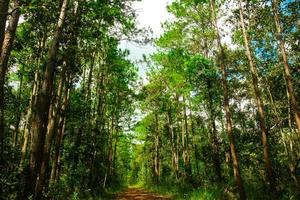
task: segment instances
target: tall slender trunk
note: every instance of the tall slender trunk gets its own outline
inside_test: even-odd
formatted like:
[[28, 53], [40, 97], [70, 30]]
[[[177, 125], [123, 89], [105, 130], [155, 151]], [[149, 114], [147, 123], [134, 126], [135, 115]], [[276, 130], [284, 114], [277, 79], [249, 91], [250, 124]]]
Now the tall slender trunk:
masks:
[[66, 82], [64, 92], [64, 96], [61, 108], [60, 114], [60, 118], [58, 123], [57, 130], [55, 146], [54, 151], [54, 155], [52, 159], [52, 164], [50, 178], [50, 184], [55, 182], [58, 178], [58, 173], [59, 165], [60, 161], [61, 151], [65, 126], [66, 120], [66, 116], [67, 108], [69, 100], [70, 90], [70, 82], [71, 82], [70, 78], [70, 74], [69, 74], [66, 80]]
[[117, 146], [119, 139], [119, 115], [117, 112], [116, 117], [115, 133], [115, 138], [114, 149], [113, 154], [112, 165], [112, 169], [111, 176], [114, 176], [115, 174], [116, 163], [117, 155]]
[[[97, 87], [98, 101], [96, 107], [97, 112], [95, 113], [96, 123], [96, 128], [94, 129], [98, 130], [98, 134], [100, 135], [100, 142], [102, 142], [106, 141], [105, 134], [105, 123], [109, 121], [106, 112], [107, 108], [106, 107], [106, 102], [107, 98], [106, 91], [106, 86], [109, 79], [107, 71], [108, 66], [105, 62], [105, 56], [106, 58], [105, 52], [103, 55], [99, 55], [99, 62], [102, 64], [99, 64], [99, 70], [97, 76], [97, 83], [96, 81]], [[107, 156], [104, 152], [104, 147], [103, 147], [101, 148], [100, 149], [100, 154], [99, 156], [101, 160], [106, 160]], [[106, 185], [106, 179], [103, 183], [105, 182]], [[109, 127], [109, 126], [110, 125], [106, 126]], [[105, 184], [101, 185], [104, 186], [104, 185]]]
[[[56, 139], [57, 139], [56, 142], [55, 157], [55, 161], [53, 158], [53, 160], [50, 177], [50, 182], [49, 182], [50, 184], [53, 179], [52, 184], [55, 180], [55, 182], [59, 182], [62, 168], [62, 160], [61, 160], [63, 152], [63, 139], [65, 131], [67, 118], [66, 119], [66, 114], [70, 96], [71, 89], [70, 87], [72, 86], [68, 86], [66, 92], [62, 109], [63, 114], [61, 115], [60, 120], [58, 131]], [[55, 172], [53, 177], [52, 175], [52, 171], [54, 168]]]
[[113, 136], [115, 129], [115, 118], [114, 113], [112, 113], [111, 126], [110, 130], [109, 130], [108, 147], [108, 158], [107, 160], [108, 164], [103, 185], [104, 189], [106, 187], [106, 183], [108, 178], [111, 178], [112, 167], [113, 155]]
[[282, 34], [282, 30], [280, 22], [280, 16], [278, 6], [278, 0], [272, 0], [272, 10], [274, 17], [275, 24], [276, 30], [276, 36], [279, 43], [279, 47], [281, 51], [283, 61], [284, 71], [288, 92], [290, 97], [290, 101], [292, 112], [294, 115], [294, 117], [298, 131], [298, 135], [300, 138], [300, 115], [299, 110], [297, 106], [297, 102], [293, 86], [292, 78], [288, 62], [288, 59], [285, 47], [285, 41]]
[[215, 115], [215, 111], [212, 98], [211, 89], [211, 84], [210, 80], [207, 80], [208, 100], [209, 118], [210, 124], [211, 138], [213, 154], [213, 162], [215, 170], [215, 172], [217, 176], [217, 180], [220, 182], [222, 179], [221, 169], [221, 165], [219, 151], [219, 141], [218, 141], [216, 125], [215, 120], [216, 116]]
[[[185, 122], [184, 124], [185, 118], [184, 113], [185, 109], [183, 104], [180, 111], [180, 120], [181, 124], [180, 122], [181, 128], [181, 139], [182, 155], [184, 167], [184, 176], [186, 176], [187, 164], [187, 159], [186, 142], [186, 137]], [[178, 103], [179, 101], [179, 96], [178, 98]], [[184, 102], [183, 103], [184, 105]]]
[[0, 0], [0, 55], [2, 51], [1, 49], [3, 44], [6, 23], [7, 18], [8, 14], [9, 2], [9, 0]]
[[[62, 168], [62, 161], [61, 157], [62, 159], [63, 149], [63, 139], [66, 126], [66, 117], [65, 115], [62, 119], [62, 127], [63, 128], [59, 129], [60, 136], [59, 134], [60, 138], [59, 136], [60, 140], [59, 141], [60, 146], [59, 148], [58, 155], [56, 163], [57, 163], [56, 167], [55, 176], [54, 178], [55, 182], [59, 182], [60, 180]], [[69, 101], [69, 96], [68, 99]]]
[[154, 151], [155, 155], [154, 160], [155, 173], [156, 183], [158, 184], [160, 181], [160, 147], [159, 149], [160, 145], [159, 129], [158, 114], [155, 114], [155, 153]]
[[179, 120], [178, 118], [177, 123], [176, 139], [176, 155], [175, 159], [176, 158], [175, 162], [176, 170], [176, 177], [178, 180], [179, 176], [179, 167], [180, 151], [180, 129]]
[[[173, 129], [174, 135], [174, 157], [175, 171], [176, 179], [180, 178], [179, 177], [179, 166], [180, 142], [180, 130], [179, 117], [179, 113], [181, 112], [177, 111], [175, 115], [173, 121], [174, 119], [174, 125]], [[175, 93], [174, 98], [176, 102], [175, 108], [179, 108], [179, 99], [177, 93], [176, 95]]]
[[46, 43], [47, 34], [43, 34], [42, 38], [40, 39], [39, 46], [39, 53], [36, 59], [36, 67], [35, 71], [34, 80], [32, 84], [32, 91], [30, 97], [29, 105], [28, 105], [26, 117], [24, 125], [23, 140], [23, 142], [21, 152], [22, 155], [20, 165], [20, 170], [23, 170], [23, 164], [24, 164], [27, 152], [27, 149], [30, 132], [32, 123], [32, 113], [34, 106], [35, 108], [36, 102], [37, 94], [40, 87], [41, 80], [40, 79], [40, 71], [39, 67], [42, 59], [42, 53]]
[[240, 198], [242, 200], [246, 199], [246, 194], [245, 192], [242, 178], [240, 174], [239, 164], [235, 141], [232, 128], [233, 127], [231, 113], [229, 107], [229, 103], [227, 79], [227, 72], [225, 66], [225, 55], [223, 47], [221, 43], [221, 40], [219, 30], [217, 23], [217, 20], [215, 14], [215, 4], [214, 0], [210, 0], [210, 6], [212, 18], [212, 20], [217, 37], [217, 41], [219, 52], [219, 63], [222, 74], [223, 97], [224, 99], [224, 107], [226, 119], [226, 128], [230, 144], [230, 148], [233, 164], [234, 175], [235, 177], [239, 192]]
[[251, 74], [252, 78], [252, 82], [254, 90], [257, 107], [259, 116], [259, 120], [262, 138], [263, 151], [265, 166], [267, 172], [267, 176], [270, 184], [270, 190], [273, 194], [276, 199], [278, 198], [278, 193], [276, 187], [276, 182], [274, 173], [272, 167], [271, 160], [269, 154], [269, 148], [267, 136], [268, 134], [268, 130], [266, 124], [264, 108], [264, 105], [261, 96], [258, 84], [258, 75], [256, 67], [254, 62], [252, 56], [249, 44], [248, 37], [245, 26], [244, 21], [244, 14], [242, 4], [242, 0], [239, 0], [239, 9], [240, 19], [242, 30], [244, 42], [245, 51], [249, 64]]
[[102, 133], [104, 132], [105, 122], [105, 107], [106, 93], [105, 89], [106, 77], [106, 68], [105, 64], [103, 65], [100, 64], [99, 68], [100, 68], [97, 76], [98, 76], [97, 88], [98, 98], [97, 113], [96, 122], [96, 126], [100, 133]]
[[191, 144], [193, 148], [194, 152], [194, 159], [196, 170], [196, 176], [200, 177], [199, 176], [199, 171], [200, 173], [198, 161], [199, 160], [199, 156], [197, 144], [195, 137], [195, 127], [193, 119], [192, 109], [191, 102], [189, 106], [190, 111], [189, 116], [191, 123], [191, 130], [190, 128], [191, 132], [192, 144]]
[[88, 109], [86, 113], [85, 114], [87, 115], [86, 118], [88, 122], [90, 121], [90, 117], [91, 117], [90, 113], [91, 109], [90, 103], [91, 99], [91, 89], [92, 89], [91, 87], [93, 74], [94, 66], [95, 59], [95, 55], [94, 54], [92, 60], [89, 70], [87, 85], [86, 88], [87, 86], [86, 98], [86, 102], [88, 102]]
[[42, 161], [41, 168], [39, 175], [39, 179], [37, 185], [37, 194], [42, 194], [43, 188], [45, 185], [46, 177], [45, 177], [48, 170], [48, 166], [50, 157], [50, 151], [53, 139], [53, 136], [56, 134], [57, 130], [58, 120], [60, 115], [61, 105], [61, 100], [63, 92], [63, 88], [65, 84], [67, 64], [67, 62], [64, 62], [62, 68], [60, 79], [57, 92], [56, 98], [50, 107], [49, 117], [47, 130], [45, 142], [44, 147], [43, 157]]
[[54, 83], [54, 74], [56, 66], [56, 57], [59, 46], [59, 40], [61, 36], [63, 28], [65, 18], [67, 10], [68, 0], [63, 0], [56, 28], [52, 42], [49, 49], [48, 60], [46, 67], [43, 81], [41, 90], [38, 92], [36, 109], [33, 113], [32, 128], [30, 150], [30, 155], [29, 174], [26, 182], [25, 193], [25, 198], [32, 194], [36, 200], [38, 196], [35, 193], [36, 183], [39, 171], [40, 171], [42, 159], [44, 145], [47, 128], [48, 117], [52, 91]]
[[120, 105], [122, 100], [119, 89], [117, 89], [116, 98], [116, 106], [115, 123], [115, 137], [114, 135], [115, 140], [113, 154], [112, 162], [111, 177], [115, 175], [115, 171], [117, 155], [117, 145], [119, 138], [119, 133], [120, 129], [119, 125], [120, 113], [119, 113], [121, 108]]
[[[285, 153], [288, 158], [288, 164], [290, 171], [291, 178], [292, 178], [295, 184], [296, 188], [298, 188], [300, 192], [300, 185], [299, 180], [297, 176], [296, 170], [298, 165], [296, 160], [295, 158], [296, 150], [292, 148], [293, 146], [294, 145], [290, 144], [291, 150], [290, 148], [290, 152], [287, 147], [287, 142], [293, 143], [292, 142], [291, 138], [289, 138], [288, 137], [289, 141], [287, 141], [287, 134], [285, 134], [282, 127], [280, 126], [279, 128], [281, 135], [282, 140], [285, 151]], [[268, 92], [271, 105], [271, 106], [276, 117], [279, 122], [281, 119], [280, 113], [273, 99], [274, 99], [270, 89], [270, 86], [268, 86], [267, 89]], [[289, 95], [287, 91], [287, 95], [289, 98]], [[289, 126], [291, 126], [290, 122], [289, 125]], [[292, 128], [290, 127], [290, 131]], [[296, 165], [296, 169], [295, 167]]]
[[175, 173], [176, 173], [176, 167], [175, 169], [176, 163], [176, 154], [175, 147], [174, 134], [173, 123], [171, 115], [171, 111], [168, 111], [166, 116], [168, 125], [168, 129], [171, 141], [171, 152], [172, 156], [171, 157], [172, 167]]
[[5, 33], [6, 20], [7, 20], [9, 0], [0, 0], [0, 165], [2, 162], [2, 160], [4, 148], [3, 139], [4, 141], [4, 129], [5, 125], [4, 118], [4, 108], [5, 104], [4, 99], [4, 88], [6, 72], [8, 67], [8, 63], [15, 36], [16, 30], [18, 23], [19, 17], [20, 15], [19, 2], [18, 0], [14, 0], [14, 10], [10, 17], [8, 26], [6, 31]]
[[21, 98], [23, 83], [23, 72], [21, 72], [21, 74], [19, 88], [17, 99], [18, 105], [16, 116], [17, 117], [15, 125], [15, 130], [13, 140], [13, 147], [16, 147], [18, 143], [19, 128], [20, 124], [21, 116]]
[[183, 112], [184, 124], [185, 140], [186, 145], [185, 146], [185, 169], [187, 173], [188, 176], [190, 176], [191, 172], [190, 159], [189, 138], [189, 127], [188, 123], [187, 108], [185, 96], [183, 96], [183, 107], [184, 105]]
[[27, 111], [25, 123], [24, 127], [23, 138], [23, 142], [21, 152], [21, 157], [20, 168], [22, 169], [26, 158], [28, 142], [29, 138], [30, 128], [31, 130], [31, 125], [32, 111], [35, 104], [35, 100], [37, 93], [39, 85], [39, 71], [37, 70], [35, 74], [35, 76], [34, 80], [31, 94], [29, 104]]

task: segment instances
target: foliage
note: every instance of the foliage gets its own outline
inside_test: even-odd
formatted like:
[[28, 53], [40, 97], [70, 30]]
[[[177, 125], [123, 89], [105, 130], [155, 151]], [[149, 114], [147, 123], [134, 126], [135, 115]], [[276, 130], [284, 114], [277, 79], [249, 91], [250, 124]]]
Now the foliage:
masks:
[[[147, 31], [136, 27], [136, 13], [133, 6], [134, 0], [87, 1], [83, 0], [27, 1], [11, 1], [10, 9], [21, 9], [21, 17], [16, 30], [11, 36], [13, 44], [11, 52], [1, 55], [0, 59], [1, 112], [0, 124], [4, 131], [0, 133], [0, 199], [112, 199], [129, 185], [134, 185], [178, 199], [242, 199], [236, 168], [240, 171], [242, 183], [248, 199], [299, 199], [300, 153], [299, 132], [296, 121], [299, 110], [300, 79], [299, 70], [299, 1], [230, 1], [174, 0], [167, 8], [174, 18], [163, 24], [164, 33], [154, 41], [157, 52], [144, 58], [148, 66], [146, 84], [140, 84], [137, 64], [128, 59], [129, 50], [120, 50], [119, 45], [122, 40], [130, 40], [142, 44], [149, 40]], [[267, 136], [264, 141], [262, 121], [266, 123]], [[6, 23], [10, 24], [14, 16], [11, 12]], [[275, 172], [273, 177], [268, 171], [267, 164]], [[6, 68], [3, 59], [6, 55], [9, 61]], [[265, 162], [268, 152], [271, 163]], [[263, 121], [260, 114], [263, 110], [265, 115]], [[258, 107], [258, 98], [264, 106]], [[11, 29], [6, 29], [6, 38]], [[270, 193], [277, 190], [279, 195]], [[4, 44], [0, 51], [6, 50]], [[235, 144], [236, 153], [232, 150]]]

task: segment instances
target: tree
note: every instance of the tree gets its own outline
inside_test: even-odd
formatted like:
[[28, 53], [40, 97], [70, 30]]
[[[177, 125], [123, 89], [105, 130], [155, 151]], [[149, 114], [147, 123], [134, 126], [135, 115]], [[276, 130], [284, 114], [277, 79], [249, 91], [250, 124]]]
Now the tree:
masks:
[[246, 54], [249, 62], [249, 66], [251, 74], [252, 80], [255, 96], [257, 107], [257, 108], [259, 115], [259, 120], [262, 137], [263, 150], [264, 156], [264, 160], [268, 178], [270, 183], [270, 190], [276, 199], [278, 197], [277, 191], [276, 187], [275, 178], [269, 154], [269, 145], [267, 140], [268, 131], [267, 129], [264, 108], [264, 104], [262, 100], [258, 84], [258, 75], [257, 70], [252, 57], [252, 54], [249, 47], [248, 36], [246, 32], [246, 30], [244, 22], [244, 13], [241, 0], [239, 0], [239, 7], [240, 19], [242, 30], [244, 43], [245, 51]]
[[225, 67], [225, 62], [224, 64], [225, 57], [224, 50], [222, 46], [220, 37], [216, 18], [215, 13], [215, 4], [213, 0], [210, 0], [210, 5], [211, 9], [212, 19], [216, 33], [217, 37], [217, 41], [219, 50], [219, 64], [221, 69], [222, 75], [223, 94], [224, 107], [226, 119], [226, 126], [228, 137], [229, 137], [231, 154], [233, 163], [234, 173], [239, 190], [240, 198], [242, 199], [246, 199], [246, 196], [243, 184], [243, 181], [241, 177], [240, 172], [238, 158], [236, 148], [235, 140], [233, 135], [231, 113], [229, 107], [228, 89], [227, 80], [227, 73]]
[[273, 0], [272, 3], [272, 11], [274, 16], [274, 20], [276, 29], [276, 36], [278, 41], [282, 56], [282, 60], [284, 67], [284, 73], [286, 81], [287, 88], [289, 99], [296, 124], [298, 131], [298, 135], [300, 132], [300, 116], [298, 108], [296, 99], [290, 70], [288, 62], [288, 59], [285, 47], [285, 43], [281, 28], [279, 12], [278, 11], [278, 4], [277, 0]]
[[56, 66], [56, 57], [59, 46], [59, 40], [61, 36], [63, 28], [68, 5], [68, 0], [64, 0], [61, 9], [58, 20], [57, 25], [52, 42], [51, 46], [49, 47], [48, 58], [44, 76], [45, 78], [42, 83], [41, 89], [38, 93], [36, 101], [36, 109], [33, 113], [32, 128], [32, 132], [30, 150], [30, 161], [29, 174], [26, 186], [29, 187], [25, 189], [25, 198], [32, 194], [38, 199], [42, 198], [40, 197], [41, 193], [34, 193], [40, 191], [35, 191], [35, 187], [37, 180], [38, 174], [40, 170], [42, 162], [42, 154], [44, 146], [45, 139], [47, 127], [48, 117], [49, 110], [51, 97], [53, 89], [53, 83], [54, 73]]
[[[3, 161], [4, 141], [4, 110], [3, 105], [4, 107], [4, 101], [3, 97], [4, 95], [3, 91], [4, 85], [4, 79], [5, 77], [3, 76], [5, 71], [1, 63], [0, 65], [0, 110], [0, 154], [0, 158], [1, 164]], [[1, 0], [0, 3], [0, 54], [2, 59], [2, 57], [3, 45], [5, 33], [6, 19], [7, 21], [8, 12], [9, 0]]]

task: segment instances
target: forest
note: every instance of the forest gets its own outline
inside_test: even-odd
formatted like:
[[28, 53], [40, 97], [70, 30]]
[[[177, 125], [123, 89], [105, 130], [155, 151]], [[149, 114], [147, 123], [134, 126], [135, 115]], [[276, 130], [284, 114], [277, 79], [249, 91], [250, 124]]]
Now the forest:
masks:
[[[172, 0], [166, 8], [172, 18], [162, 24], [163, 32], [159, 37], [153, 37], [151, 29], [139, 27], [137, 21], [138, 11], [133, 7], [138, 0], [0, 0], [0, 200], [85, 199], [131, 200], [172, 199], [211, 200], [215, 199], [292, 200], [300, 199], [300, 17], [300, 1], [294, 0]], [[153, 45], [157, 50], [138, 61], [129, 60], [130, 49], [119, 48], [122, 41], [128, 41], [140, 45]], [[145, 78], [140, 72], [141, 65], [146, 68]]]

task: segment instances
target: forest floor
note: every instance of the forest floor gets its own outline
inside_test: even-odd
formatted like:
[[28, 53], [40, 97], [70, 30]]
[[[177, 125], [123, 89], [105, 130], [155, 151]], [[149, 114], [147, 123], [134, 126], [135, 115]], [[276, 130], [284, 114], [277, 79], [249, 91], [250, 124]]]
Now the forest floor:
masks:
[[117, 196], [117, 200], [171, 200], [171, 198], [169, 197], [164, 196], [160, 195], [145, 191], [145, 190], [137, 188], [131, 187], [125, 191], [121, 193]]

